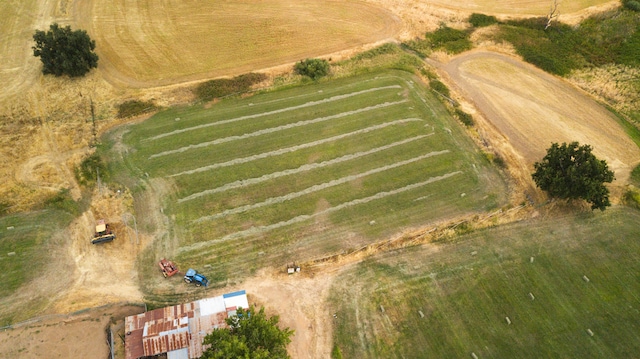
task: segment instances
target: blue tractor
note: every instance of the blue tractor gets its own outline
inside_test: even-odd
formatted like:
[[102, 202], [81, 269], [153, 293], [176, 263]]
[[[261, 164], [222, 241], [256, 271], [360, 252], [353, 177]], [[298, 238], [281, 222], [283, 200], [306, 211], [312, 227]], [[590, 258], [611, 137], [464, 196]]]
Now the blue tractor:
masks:
[[207, 286], [209, 281], [208, 280], [204, 275], [198, 273], [193, 269], [189, 268], [184, 277], [184, 281], [187, 283], [194, 283], [198, 287], [203, 286]]

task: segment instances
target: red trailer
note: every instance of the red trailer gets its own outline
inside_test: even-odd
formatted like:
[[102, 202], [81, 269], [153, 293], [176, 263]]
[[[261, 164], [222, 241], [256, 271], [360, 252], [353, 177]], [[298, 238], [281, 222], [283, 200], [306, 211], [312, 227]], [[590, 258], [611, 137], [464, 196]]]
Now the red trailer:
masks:
[[164, 278], [172, 276], [177, 273], [179, 271], [176, 265], [171, 261], [164, 258], [160, 260], [159, 265], [163, 274]]

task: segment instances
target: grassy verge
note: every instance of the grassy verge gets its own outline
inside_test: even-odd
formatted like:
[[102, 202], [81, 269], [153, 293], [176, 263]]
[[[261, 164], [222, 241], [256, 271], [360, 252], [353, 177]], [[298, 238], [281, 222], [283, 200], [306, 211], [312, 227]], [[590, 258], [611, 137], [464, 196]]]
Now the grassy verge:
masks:
[[603, 213], [573, 215], [551, 220], [534, 220], [476, 232], [461, 237], [454, 243], [434, 245], [391, 253], [366, 261], [343, 275], [332, 291], [330, 302], [337, 317], [335, 324], [335, 343], [346, 358], [390, 358], [469, 357], [473, 352], [479, 357], [503, 358], [576, 357], [633, 357], [640, 349], [640, 283], [637, 274], [640, 269], [640, 245], [636, 239], [640, 234], [640, 212], [626, 208], [618, 208]]

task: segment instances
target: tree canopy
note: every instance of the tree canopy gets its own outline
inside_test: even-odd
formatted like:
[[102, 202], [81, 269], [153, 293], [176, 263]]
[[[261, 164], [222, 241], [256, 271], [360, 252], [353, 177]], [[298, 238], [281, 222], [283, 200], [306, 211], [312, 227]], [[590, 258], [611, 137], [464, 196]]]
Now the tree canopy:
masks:
[[200, 358], [207, 359], [290, 359], [286, 349], [287, 344], [291, 341], [290, 337], [294, 332], [288, 328], [282, 329], [278, 328], [279, 316], [267, 317], [262, 307], [258, 312], [252, 305], [249, 309], [238, 308], [237, 315], [226, 319], [229, 328], [217, 329], [205, 337], [204, 344], [208, 347]]
[[93, 51], [95, 48], [95, 43], [84, 30], [78, 30], [72, 31], [70, 26], [61, 27], [56, 23], [52, 23], [49, 31], [44, 31], [36, 30], [33, 38], [36, 44], [32, 48], [35, 57], [40, 57], [43, 67], [42, 72], [45, 74], [51, 74], [58, 76], [67, 75], [73, 77], [83, 76], [93, 68], [97, 67], [98, 57]]
[[608, 169], [606, 161], [597, 159], [591, 152], [592, 148], [588, 145], [580, 146], [578, 142], [573, 142], [569, 144], [564, 144], [553, 143], [543, 160], [534, 164], [535, 171], [532, 176], [538, 187], [548, 192], [550, 196], [565, 199], [582, 199], [591, 204], [591, 208], [603, 210], [610, 205], [609, 196], [609, 191], [604, 184], [612, 182], [614, 178], [614, 173]]

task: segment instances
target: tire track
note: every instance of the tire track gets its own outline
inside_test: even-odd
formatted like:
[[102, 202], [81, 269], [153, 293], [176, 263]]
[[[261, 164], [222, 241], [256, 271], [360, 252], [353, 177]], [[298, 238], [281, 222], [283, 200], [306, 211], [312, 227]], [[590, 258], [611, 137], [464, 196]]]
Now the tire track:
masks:
[[432, 177], [425, 181], [413, 184], [390, 191], [377, 193], [371, 196], [343, 203], [337, 206], [318, 212], [308, 215], [303, 215], [295, 217], [287, 221], [284, 221], [269, 225], [253, 227], [243, 231], [235, 232], [218, 239], [203, 242], [199, 242], [188, 246], [181, 247], [177, 252], [182, 253], [203, 248], [209, 245], [235, 239], [257, 234], [276, 229], [293, 224], [303, 222], [316, 217], [341, 210], [345, 208], [352, 207], [356, 205], [363, 204], [414, 189], [439, 181], [447, 179], [455, 175], [463, 173], [462, 171], [455, 171], [440, 176]]
[[311, 124], [323, 122], [369, 111], [387, 107], [407, 102], [409, 100], [400, 100], [402, 101], [391, 102], [387, 102], [380, 104], [338, 114], [294, 123], [271, 128], [269, 128], [246, 134], [226, 137], [193, 145], [182, 147], [174, 150], [170, 150], [151, 155], [147, 159], [151, 159], [172, 154], [184, 152], [188, 150], [206, 147], [234, 141], [246, 139], [293, 128], [305, 126]]
[[143, 140], [144, 141], [148, 141], [155, 140], [173, 135], [204, 128], [246, 120], [274, 114], [277, 114], [295, 110], [345, 99], [367, 93], [389, 89], [398, 89], [403, 87], [399, 85], [388, 85], [390, 86], [379, 87], [355, 92], [347, 94], [334, 96], [326, 99], [316, 101], [312, 101], [299, 105], [276, 110], [255, 114], [243, 116], [227, 120], [204, 124], [182, 129], [175, 130], [170, 132], [154, 136]]
[[177, 203], [182, 203], [189, 200], [195, 199], [200, 197], [233, 189], [247, 186], [282, 177], [312, 170], [356, 159], [371, 154], [387, 150], [388, 149], [405, 144], [433, 135], [431, 132], [430, 134], [417, 136], [366, 151], [362, 151], [318, 163], [306, 164], [296, 168], [267, 174], [260, 177], [235, 181], [216, 188], [203, 191], [178, 199]]
[[309, 187], [304, 190], [277, 197], [272, 197], [262, 202], [252, 204], [234, 208], [213, 215], [201, 217], [193, 221], [193, 224], [225, 217], [229, 215], [241, 213], [251, 210], [287, 201], [306, 195], [328, 188], [342, 184], [371, 175], [406, 165], [420, 160], [451, 152], [447, 150], [432, 152], [403, 161], [373, 169], [359, 174], [347, 176], [327, 182]]
[[208, 171], [219, 168], [226, 167], [249, 162], [257, 160], [289, 153], [327, 143], [343, 139], [348, 137], [366, 133], [398, 124], [419, 121], [423, 121], [422, 119], [414, 118], [402, 119], [373, 126], [347, 133], [299, 145], [251, 156], [240, 158], [225, 162], [219, 163], [181, 172], [167, 176], [168, 177], [174, 177]]

